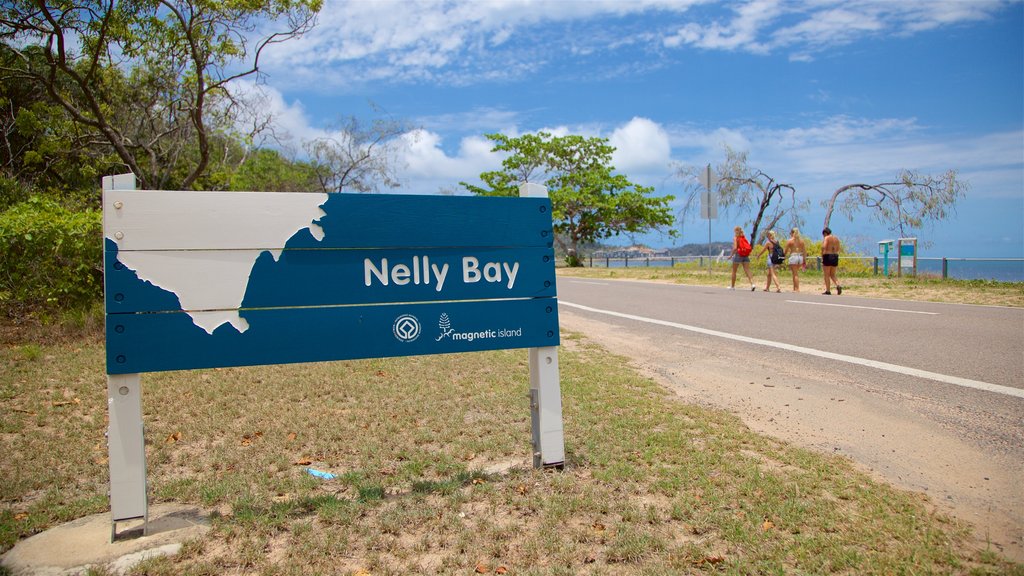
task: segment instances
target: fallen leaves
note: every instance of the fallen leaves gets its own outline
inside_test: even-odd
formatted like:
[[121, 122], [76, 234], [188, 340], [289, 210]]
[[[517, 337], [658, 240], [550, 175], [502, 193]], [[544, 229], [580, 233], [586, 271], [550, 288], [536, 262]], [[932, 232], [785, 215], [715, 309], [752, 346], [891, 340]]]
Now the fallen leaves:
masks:
[[771, 530], [775, 526], [774, 523], [767, 519], [765, 519], [762, 525], [762, 530], [765, 531]]
[[165, 444], [172, 444], [176, 443], [181, 440], [182, 434], [180, 431], [175, 431], [175, 432], [167, 436], [165, 440]]
[[313, 462], [310, 458], [306, 457], [303, 457], [298, 459], [293, 463], [294, 465], [307, 466], [313, 463]]
[[715, 565], [725, 562], [725, 557], [721, 555], [709, 555], [702, 559], [700, 563], [704, 564], [708, 564]]
[[240, 442], [240, 446], [250, 446], [256, 440], [263, 436], [263, 431], [258, 431], [252, 434], [244, 434]]

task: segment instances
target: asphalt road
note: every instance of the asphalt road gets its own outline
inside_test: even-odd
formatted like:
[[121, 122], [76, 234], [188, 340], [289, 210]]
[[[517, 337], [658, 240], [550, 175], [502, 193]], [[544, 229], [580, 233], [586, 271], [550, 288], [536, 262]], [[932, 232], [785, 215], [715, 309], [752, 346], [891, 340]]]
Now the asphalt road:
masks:
[[[721, 288], [620, 281], [606, 282], [566, 278], [558, 280], [558, 300], [568, 303], [845, 355], [1014, 388], [1024, 397], [1024, 309], [859, 298], [850, 294], [826, 296], [815, 293], [729, 291]], [[963, 392], [954, 388], [934, 386], [936, 394]]]
[[559, 314], [563, 327], [593, 335], [613, 352], [629, 356], [688, 400], [702, 401], [735, 411], [757, 430], [824, 451], [837, 451], [899, 486], [925, 491], [983, 529], [991, 528], [1012, 557], [1024, 557], [1024, 309], [873, 299], [850, 294], [826, 296], [808, 286], [804, 293], [781, 293], [645, 282], [562, 278], [558, 279]]

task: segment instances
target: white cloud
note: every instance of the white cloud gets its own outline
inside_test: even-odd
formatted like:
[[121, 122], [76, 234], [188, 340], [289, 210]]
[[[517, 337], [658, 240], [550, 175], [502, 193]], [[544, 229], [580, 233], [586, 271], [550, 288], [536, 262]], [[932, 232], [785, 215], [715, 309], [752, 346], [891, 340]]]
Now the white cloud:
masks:
[[869, 37], [888, 35], [908, 35], [947, 26], [990, 19], [1009, 2], [1002, 0], [807, 0], [803, 1], [752, 0], [742, 3], [727, 4], [733, 8], [732, 19], [725, 23], [715, 20], [708, 22], [692, 21], [684, 23], [662, 40], [666, 47], [675, 48], [690, 45], [703, 49], [738, 50], [758, 54], [784, 49], [793, 51], [791, 61], [810, 61], [813, 53], [834, 46], [840, 46]]
[[496, 168], [500, 162], [495, 155], [490, 152], [492, 145], [488, 140], [478, 137], [469, 137], [463, 139], [457, 152], [450, 157], [442, 148], [442, 138], [439, 134], [421, 129], [408, 133], [402, 137], [402, 145], [399, 158], [407, 165], [403, 179], [412, 183], [420, 181], [446, 181], [453, 186], [460, 181], [474, 179], [482, 172]]
[[616, 148], [611, 161], [618, 171], [623, 173], [638, 172], [644, 172], [654, 169], [665, 169], [669, 164], [671, 157], [671, 148], [667, 132], [658, 124], [649, 119], [636, 117], [626, 124], [615, 129], [609, 137], [609, 143]]
[[[542, 71], [567, 59], [601, 59], [622, 50], [637, 48], [654, 53], [686, 47], [765, 54], [785, 49], [793, 61], [810, 61], [817, 52], [860, 39], [888, 35], [908, 35], [927, 30], [991, 18], [1007, 4], [1002, 0], [781, 0], [714, 1], [710, 0], [600, 0], [550, 2], [541, 0], [326, 0], [316, 28], [303, 37], [270, 47], [263, 56], [264, 70], [293, 84], [327, 90], [354, 90], [369, 81], [442, 83], [448, 85], [466, 85], [519, 79]], [[590, 69], [591, 74], [641, 74], [660, 59], [626, 58], [632, 65], [623, 67], [617, 58], [604, 58], [609, 70]], [[656, 25], [638, 26], [632, 16], [651, 16]]]
[[536, 0], [466, 1], [412, 0], [326, 0], [315, 29], [300, 38], [275, 46], [264, 55], [264, 65], [277, 76], [284, 75], [322, 86], [341, 87], [379, 79], [398, 81], [433, 80], [456, 84], [520, 77], [545, 65], [549, 55], [564, 53], [586, 54], [605, 49], [608, 44], [603, 34], [565, 34], [563, 25], [593, 24], [594, 31], [601, 32], [608, 22], [594, 23], [603, 16], [613, 18], [655, 10], [682, 13], [703, 0], [598, 0], [559, 2]]
[[700, 48], [728, 50], [742, 49], [752, 52], [763, 52], [767, 49], [758, 39], [760, 32], [783, 13], [779, 0], [753, 0], [734, 7], [735, 18], [727, 24], [722, 24], [716, 21], [706, 25], [691, 22], [680, 28], [676, 33], [665, 38], [663, 41], [666, 47], [676, 47], [686, 44], [691, 44]]

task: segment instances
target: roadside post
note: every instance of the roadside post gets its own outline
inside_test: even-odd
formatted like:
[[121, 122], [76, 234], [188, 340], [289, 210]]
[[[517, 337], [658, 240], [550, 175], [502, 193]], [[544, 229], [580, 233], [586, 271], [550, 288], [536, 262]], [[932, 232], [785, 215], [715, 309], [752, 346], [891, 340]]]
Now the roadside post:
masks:
[[917, 258], [918, 254], [917, 247], [917, 238], [899, 238], [897, 241], [897, 251], [899, 264], [898, 267], [898, 276], [902, 276], [905, 269], [908, 275], [917, 276]]
[[699, 176], [700, 183], [704, 187], [705, 191], [701, 193], [701, 218], [708, 220], [708, 244], [709, 276], [712, 272], [711, 235], [711, 220], [716, 220], [718, 217], [718, 194], [713, 189], [719, 181], [718, 176], [713, 172], [710, 163], [701, 172]]
[[889, 239], [889, 240], [878, 241], [879, 249], [879, 253], [883, 255], [883, 271], [885, 276], [888, 277], [889, 273], [889, 255], [894, 245], [894, 240]]
[[389, 195], [136, 190], [133, 174], [103, 178], [104, 273], [110, 457], [111, 541], [117, 538], [118, 522], [142, 519], [144, 535], [148, 529], [146, 466], [141, 400], [141, 375], [145, 372], [408, 356], [528, 348], [533, 466], [562, 467], [565, 457], [557, 348], [559, 341], [551, 203], [544, 186], [523, 184], [519, 198]]

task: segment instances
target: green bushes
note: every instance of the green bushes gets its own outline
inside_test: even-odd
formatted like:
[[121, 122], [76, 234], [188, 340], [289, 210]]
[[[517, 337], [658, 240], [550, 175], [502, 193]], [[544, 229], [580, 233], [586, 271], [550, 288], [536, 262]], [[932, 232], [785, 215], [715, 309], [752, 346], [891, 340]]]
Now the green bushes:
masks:
[[0, 213], [0, 311], [12, 316], [55, 310], [66, 310], [92, 307], [101, 300], [103, 286], [102, 263], [102, 226], [101, 213], [95, 210], [71, 211], [52, 200], [40, 197], [33, 197]]

